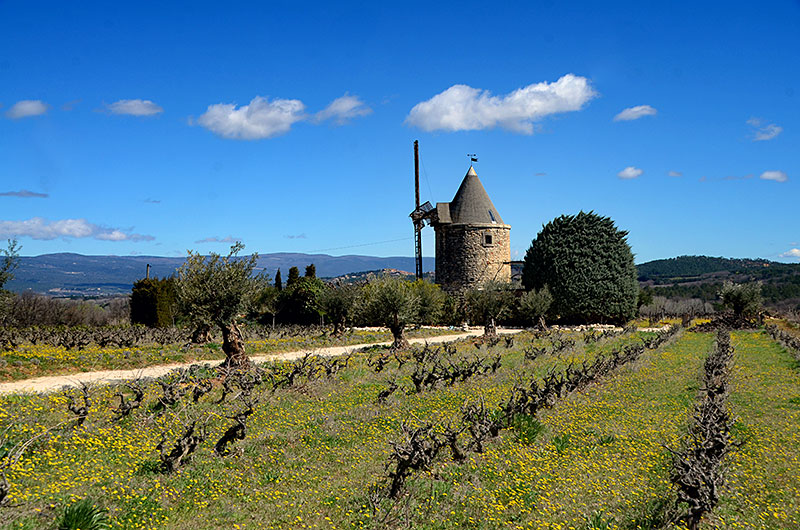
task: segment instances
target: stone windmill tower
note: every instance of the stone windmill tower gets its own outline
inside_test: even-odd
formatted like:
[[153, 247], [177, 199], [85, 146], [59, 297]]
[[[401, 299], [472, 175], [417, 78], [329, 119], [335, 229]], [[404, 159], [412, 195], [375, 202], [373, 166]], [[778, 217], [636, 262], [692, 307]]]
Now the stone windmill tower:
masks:
[[510, 254], [510, 225], [505, 224], [489, 197], [471, 164], [452, 202], [438, 203], [428, 216], [435, 231], [436, 246], [435, 281], [445, 290], [453, 293], [477, 287], [486, 282], [493, 280], [509, 282], [511, 277]]

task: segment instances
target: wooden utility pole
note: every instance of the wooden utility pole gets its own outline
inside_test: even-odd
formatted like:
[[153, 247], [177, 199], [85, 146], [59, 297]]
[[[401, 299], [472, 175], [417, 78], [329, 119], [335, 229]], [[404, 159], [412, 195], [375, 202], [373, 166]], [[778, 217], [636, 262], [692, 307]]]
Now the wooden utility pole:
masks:
[[[418, 220], [414, 219], [415, 249], [415, 253], [416, 277], [419, 281], [423, 278], [422, 249], [421, 231], [424, 223], [421, 218]], [[419, 154], [418, 141], [414, 140], [414, 157], [415, 179], [415, 212], [418, 212], [420, 207], [419, 180]]]

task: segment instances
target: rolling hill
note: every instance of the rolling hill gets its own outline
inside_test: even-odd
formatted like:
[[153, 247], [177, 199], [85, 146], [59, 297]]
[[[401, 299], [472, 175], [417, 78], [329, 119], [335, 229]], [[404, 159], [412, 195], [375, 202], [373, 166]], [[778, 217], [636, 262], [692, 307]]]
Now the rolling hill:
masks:
[[[723, 282], [729, 280], [737, 282], [762, 281], [764, 299], [769, 305], [790, 308], [800, 306], [800, 264], [789, 264], [760, 259], [736, 259], [701, 256], [680, 256], [674, 258], [654, 260], [637, 266], [640, 285], [654, 288], [654, 294], [674, 298], [699, 298], [705, 301], [714, 301]], [[144, 277], [147, 263], [151, 265], [151, 276], [170, 276], [183, 262], [184, 258], [151, 256], [91, 256], [69, 253], [58, 253], [29, 257], [22, 257], [14, 279], [7, 286], [9, 290], [20, 292], [26, 290], [62, 297], [102, 297], [128, 294], [134, 281]], [[318, 276], [326, 278], [341, 277], [343, 281], [361, 281], [383, 270], [393, 271], [397, 274], [413, 274], [414, 262], [412, 257], [380, 257], [360, 255], [334, 256], [323, 254], [273, 253], [259, 256], [258, 266], [272, 276], [279, 267], [285, 278], [291, 265], [299, 267], [302, 273], [306, 265], [315, 263]], [[434, 258], [424, 258], [427, 279], [432, 277], [430, 271], [434, 268]]]
[[651, 261], [637, 266], [640, 285], [652, 287], [655, 294], [672, 298], [699, 298], [705, 301], [714, 301], [724, 281], [728, 280], [739, 283], [754, 281], [761, 281], [764, 300], [767, 305], [788, 309], [800, 307], [800, 264], [789, 264], [760, 259], [736, 259], [701, 256], [680, 256], [678, 257]]
[[[81, 297], [110, 296], [130, 293], [133, 282], [144, 277], [147, 264], [151, 265], [151, 277], [162, 277], [171, 275], [183, 262], [185, 258], [149, 256], [91, 256], [69, 253], [58, 253], [29, 257], [22, 257], [14, 279], [5, 287], [16, 292], [28, 290], [60, 297]], [[306, 265], [314, 263], [319, 277], [336, 277], [363, 271], [373, 271], [381, 269], [393, 269], [414, 272], [414, 257], [379, 257], [358, 255], [334, 256], [324, 254], [274, 253], [260, 255], [257, 266], [272, 276], [279, 267], [285, 280], [290, 266], [298, 266], [302, 273]], [[423, 265], [426, 271], [433, 269], [434, 258], [424, 258]]]

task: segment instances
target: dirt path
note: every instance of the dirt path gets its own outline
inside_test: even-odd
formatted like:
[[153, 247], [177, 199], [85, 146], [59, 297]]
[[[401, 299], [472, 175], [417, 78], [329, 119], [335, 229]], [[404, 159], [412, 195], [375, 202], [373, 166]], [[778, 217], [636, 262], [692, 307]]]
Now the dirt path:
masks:
[[[192, 363], [180, 363], [153, 366], [130, 370], [114, 370], [85, 372], [66, 375], [46, 376], [19, 381], [4, 383], [0, 383], [0, 395], [19, 393], [42, 393], [59, 390], [66, 386], [78, 386], [82, 383], [107, 384], [116, 383], [141, 377], [159, 377], [175, 369], [188, 367], [192, 364], [218, 364], [222, 361], [196, 361]], [[293, 360], [301, 357], [309, 352], [322, 356], [334, 356], [345, 355], [352, 351], [371, 346], [382, 345], [391, 345], [391, 341], [375, 343], [328, 347], [312, 350], [302, 350], [262, 356], [251, 356], [252, 360], [257, 363], [276, 360]], [[479, 336], [483, 333], [482, 328], [472, 330], [459, 334], [409, 339], [410, 343], [422, 344], [426, 342], [430, 344], [448, 342], [465, 338]], [[515, 333], [520, 330], [497, 330], [501, 334]]]

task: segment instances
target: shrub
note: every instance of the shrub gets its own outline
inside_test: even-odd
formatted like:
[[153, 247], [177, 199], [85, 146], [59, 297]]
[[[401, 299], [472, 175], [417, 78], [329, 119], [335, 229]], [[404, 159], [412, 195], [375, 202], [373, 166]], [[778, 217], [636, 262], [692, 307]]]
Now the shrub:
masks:
[[517, 442], [524, 445], [530, 445], [534, 443], [537, 438], [544, 430], [544, 425], [532, 415], [524, 414], [516, 414], [511, 421], [511, 427], [514, 431]]
[[103, 530], [111, 528], [111, 523], [106, 510], [93, 505], [90, 499], [86, 498], [66, 507], [60, 517], [57, 523], [58, 530]]
[[617, 229], [612, 219], [592, 213], [581, 212], [576, 215], [563, 215], [546, 224], [533, 241], [525, 256], [522, 281], [526, 289], [540, 289], [547, 285], [553, 295], [553, 302], [550, 312], [565, 322], [609, 322], [624, 323], [635, 316], [638, 293], [637, 273], [632, 252], [626, 240], [628, 232]]

